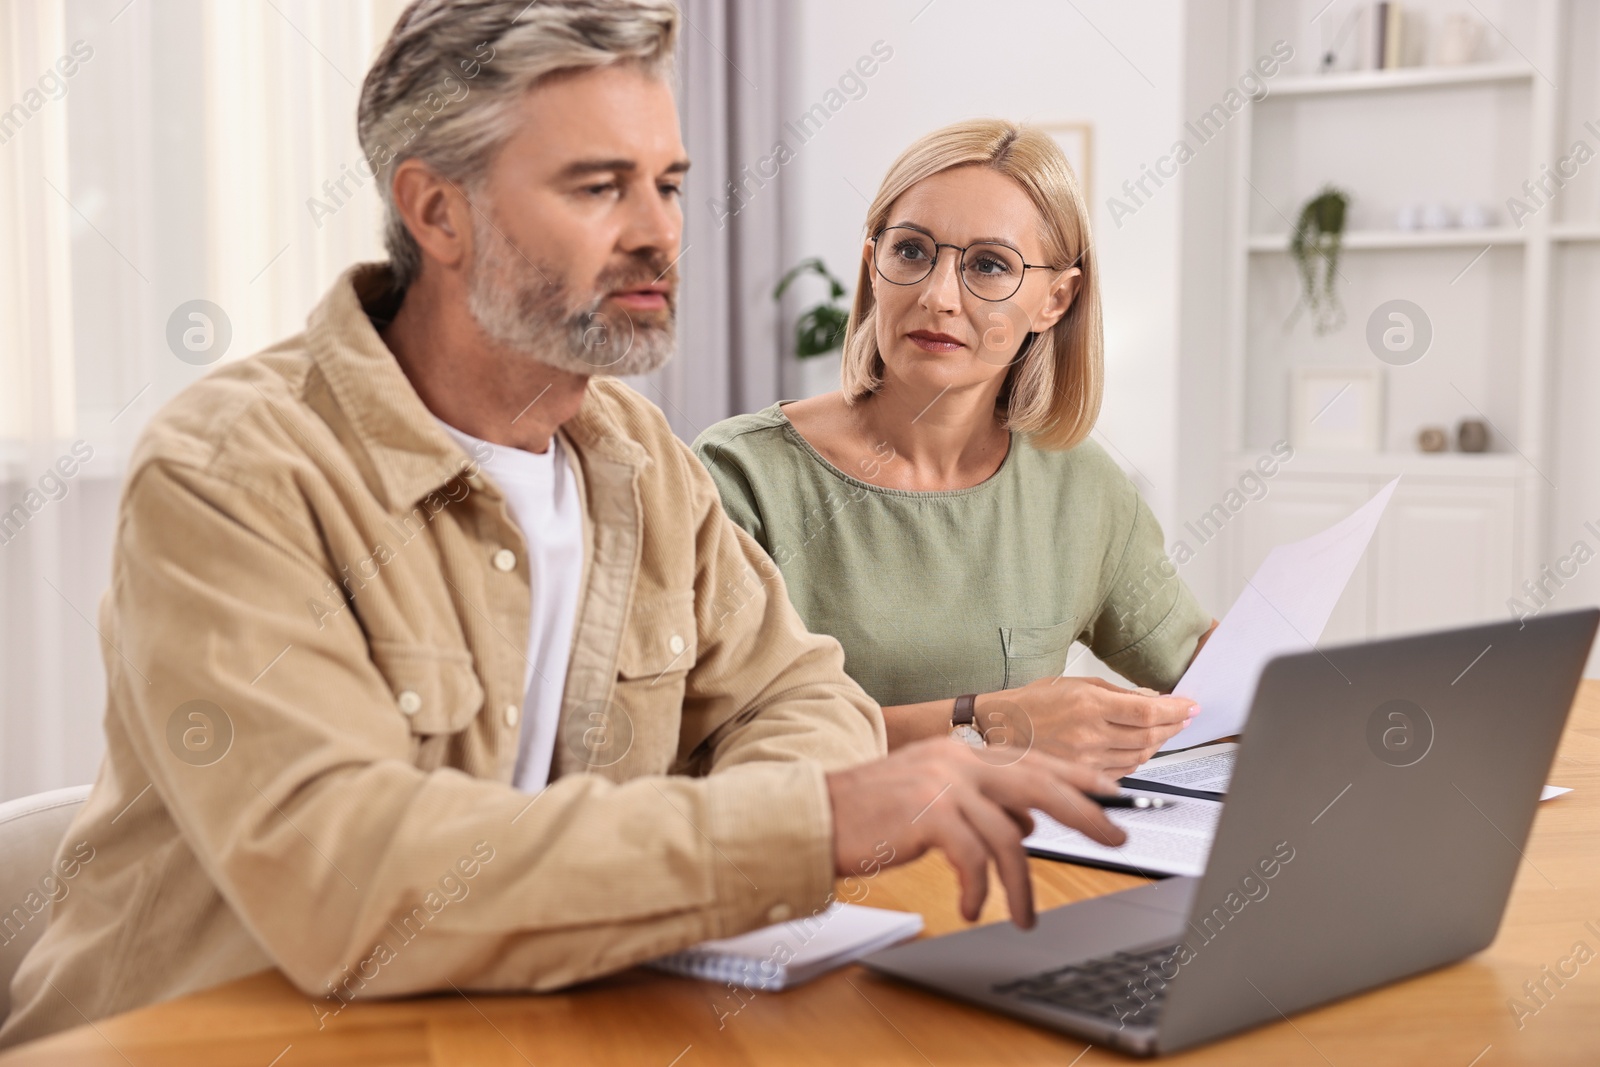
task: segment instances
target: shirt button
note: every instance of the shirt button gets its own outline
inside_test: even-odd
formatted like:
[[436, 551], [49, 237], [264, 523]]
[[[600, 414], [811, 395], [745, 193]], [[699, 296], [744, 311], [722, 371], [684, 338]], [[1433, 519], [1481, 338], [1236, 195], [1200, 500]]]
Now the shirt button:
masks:
[[422, 700], [419, 694], [412, 690], [405, 690], [398, 694], [397, 703], [400, 711], [409, 716], [414, 715], [422, 709]]
[[681, 635], [674, 634], [669, 638], [668, 647], [674, 656], [681, 655], [686, 646], [685, 641]]
[[791, 907], [784, 903], [779, 903], [771, 907], [767, 913], [767, 919], [770, 924], [782, 923], [789, 920], [793, 913]]
[[492, 563], [495, 568], [503, 572], [510, 572], [516, 568], [516, 556], [511, 550], [503, 548], [494, 553], [492, 557]]
[[514, 704], [509, 704], [505, 706], [503, 713], [504, 722], [507, 727], [516, 727], [520, 718], [520, 709]]

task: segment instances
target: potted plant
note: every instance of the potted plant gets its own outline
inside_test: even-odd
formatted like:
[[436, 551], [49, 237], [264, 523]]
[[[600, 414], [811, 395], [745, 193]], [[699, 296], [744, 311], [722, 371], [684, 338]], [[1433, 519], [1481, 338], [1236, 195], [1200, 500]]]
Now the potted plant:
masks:
[[808, 273], [818, 274], [829, 283], [829, 298], [806, 309], [798, 317], [795, 330], [795, 354], [802, 359], [828, 354], [841, 346], [849, 312], [839, 303], [847, 295], [843, 283], [830, 273], [819, 257], [811, 257], [798, 264], [783, 276], [773, 293], [774, 300], [781, 300], [784, 293], [797, 278]]
[[1289, 250], [1296, 263], [1300, 276], [1302, 293], [1285, 326], [1290, 329], [1303, 306], [1311, 311], [1314, 333], [1321, 335], [1341, 327], [1346, 319], [1335, 288], [1342, 237], [1349, 203], [1348, 194], [1331, 185], [1326, 185], [1303, 206], [1290, 239]]

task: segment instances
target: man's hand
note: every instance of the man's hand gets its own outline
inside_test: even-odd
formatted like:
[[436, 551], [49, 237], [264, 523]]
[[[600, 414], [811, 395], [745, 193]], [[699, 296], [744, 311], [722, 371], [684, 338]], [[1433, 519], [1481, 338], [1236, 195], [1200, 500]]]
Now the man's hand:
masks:
[[900, 748], [886, 758], [827, 775], [833, 818], [836, 873], [844, 877], [881, 858], [877, 850], [885, 840], [893, 848], [891, 865], [908, 862], [932, 848], [940, 848], [959, 875], [962, 915], [975, 922], [989, 889], [988, 867], [992, 861], [1006, 890], [1013, 922], [1026, 930], [1034, 925], [1035, 913], [1023, 838], [1033, 830], [1030, 809], [1038, 809], [1103, 844], [1120, 846], [1126, 837], [1083, 792], [1115, 793], [1115, 781], [1085, 767], [1072, 765], [1035, 751], [1002, 767], [983, 759], [968, 746], [937, 737]]
[[977, 726], [993, 748], [998, 744], [1017, 753], [1031, 749], [1102, 772], [1114, 778], [1128, 774], [1151, 757], [1198, 713], [1198, 706], [1186, 698], [1162, 696], [1149, 689], [1129, 690], [1094, 677], [1051, 677], [1018, 688], [979, 696], [976, 705]]

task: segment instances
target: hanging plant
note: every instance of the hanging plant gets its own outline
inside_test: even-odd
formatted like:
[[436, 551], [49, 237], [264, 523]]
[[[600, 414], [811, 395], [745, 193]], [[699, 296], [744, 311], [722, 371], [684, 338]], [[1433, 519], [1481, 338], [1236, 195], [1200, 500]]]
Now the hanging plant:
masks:
[[823, 355], [841, 347], [849, 313], [840, 303], [846, 294], [843, 283], [829, 272], [819, 257], [812, 257], [803, 261], [787, 272], [780, 281], [773, 294], [774, 301], [779, 300], [790, 284], [803, 274], [815, 273], [829, 283], [829, 299], [804, 310], [797, 319], [795, 341], [796, 355], [801, 358]]
[[1326, 185], [1303, 206], [1290, 239], [1289, 250], [1297, 265], [1301, 281], [1301, 296], [1286, 324], [1286, 329], [1292, 326], [1302, 307], [1310, 309], [1314, 333], [1323, 335], [1344, 325], [1345, 316], [1335, 288], [1342, 238], [1349, 202], [1348, 194], [1331, 185]]

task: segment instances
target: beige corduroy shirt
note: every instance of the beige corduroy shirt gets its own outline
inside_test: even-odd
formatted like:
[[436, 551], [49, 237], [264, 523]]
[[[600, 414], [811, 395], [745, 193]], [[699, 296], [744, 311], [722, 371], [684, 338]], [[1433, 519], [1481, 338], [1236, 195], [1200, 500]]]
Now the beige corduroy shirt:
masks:
[[583, 499], [586, 562], [550, 784], [536, 795], [513, 789], [531, 598], [522, 536], [499, 491], [431, 417], [374, 328], [397, 305], [383, 264], [350, 270], [310, 315], [305, 333], [216, 372], [183, 393], [152, 421], [131, 460], [116, 533], [112, 582], [99, 611], [108, 681], [106, 760], [61, 849], [79, 860], [42, 938], [22, 961], [0, 1047], [276, 966], [328, 1017], [353, 998], [447, 989], [546, 990], [602, 974], [698, 942], [815, 911], [833, 887], [832, 825], [823, 772], [881, 755], [886, 745], [879, 709], [846, 675], [837, 642], [805, 632], [768, 557], [723, 514], [709, 477], [652, 405], [619, 383], [597, 378], [563, 433]]

